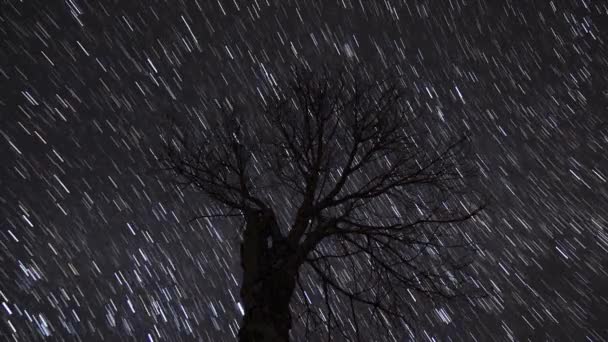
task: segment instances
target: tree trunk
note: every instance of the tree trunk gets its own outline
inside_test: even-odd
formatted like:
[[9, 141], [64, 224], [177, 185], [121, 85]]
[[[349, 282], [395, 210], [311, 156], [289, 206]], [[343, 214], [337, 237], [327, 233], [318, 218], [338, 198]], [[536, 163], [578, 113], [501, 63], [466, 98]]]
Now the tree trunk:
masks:
[[258, 284], [242, 288], [241, 294], [244, 305], [245, 313], [239, 335], [240, 342], [285, 342], [289, 341], [289, 332], [291, 328], [291, 314], [289, 306], [295, 283], [295, 278], [284, 273], [270, 276]]
[[277, 224], [272, 213], [258, 213], [246, 216], [247, 222], [241, 246], [241, 261], [243, 269], [243, 281], [241, 289], [241, 298], [244, 310], [244, 315], [239, 334], [239, 341], [244, 342], [289, 342], [289, 332], [291, 328], [291, 314], [289, 306], [292, 295], [294, 291], [298, 267], [291, 261], [286, 240], [280, 236]]

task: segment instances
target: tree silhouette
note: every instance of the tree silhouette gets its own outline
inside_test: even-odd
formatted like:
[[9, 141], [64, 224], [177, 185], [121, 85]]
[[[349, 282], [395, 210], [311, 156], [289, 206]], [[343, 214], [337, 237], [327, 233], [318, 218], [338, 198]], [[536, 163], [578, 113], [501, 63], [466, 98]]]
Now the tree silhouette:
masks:
[[[358, 340], [369, 334], [360, 326], [374, 324], [387, 327], [393, 322], [407, 322], [411, 315], [411, 303], [419, 296], [435, 300], [469, 295], [471, 282], [468, 270], [476, 245], [460, 224], [473, 218], [482, 209], [472, 191], [468, 191], [465, 180], [472, 175], [467, 149], [467, 136], [454, 139], [432, 136], [426, 124], [425, 115], [414, 113], [403, 80], [398, 77], [379, 77], [362, 69], [326, 68], [316, 73], [305, 67], [293, 67], [289, 81], [280, 85], [271, 77], [255, 106], [239, 111], [230, 101], [216, 102], [218, 110], [196, 116], [197, 124], [173, 125], [172, 134], [166, 136], [163, 165], [180, 185], [193, 188], [210, 199], [214, 209], [196, 218], [228, 217], [237, 216], [243, 223], [241, 250], [242, 280], [240, 292], [244, 315], [239, 334], [240, 341], [288, 341], [296, 315], [304, 338], [323, 333], [329, 340], [338, 336]], [[349, 314], [348, 320], [336, 314]], [[440, 140], [450, 141], [442, 146]]]

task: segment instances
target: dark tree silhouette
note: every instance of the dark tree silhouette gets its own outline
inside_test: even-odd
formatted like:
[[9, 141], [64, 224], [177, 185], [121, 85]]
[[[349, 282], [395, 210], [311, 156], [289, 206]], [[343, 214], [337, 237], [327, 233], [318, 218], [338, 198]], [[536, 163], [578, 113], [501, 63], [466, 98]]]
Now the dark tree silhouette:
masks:
[[[289, 81], [282, 85], [271, 79], [254, 107], [238, 111], [230, 101], [217, 102], [217, 111], [195, 116], [199, 122], [173, 126], [172, 134], [167, 136], [163, 164], [180, 184], [192, 187], [209, 198], [214, 208], [196, 218], [242, 217], [241, 263], [243, 270], [241, 294], [244, 315], [239, 334], [240, 341], [288, 341], [296, 312], [305, 338], [320, 331], [330, 339], [337, 336], [362, 339], [362, 318], [367, 326], [373, 321], [381, 326], [408, 319], [415, 296], [444, 299], [468, 295], [470, 281], [467, 271], [476, 246], [459, 224], [472, 219], [482, 208], [463, 180], [472, 175], [467, 149], [467, 137], [457, 138], [444, 145], [428, 129], [424, 115], [414, 113], [406, 87], [400, 77], [380, 77], [364, 71], [325, 68], [318, 74], [303, 67], [293, 69]], [[347, 320], [336, 315], [337, 309], [352, 316]]]

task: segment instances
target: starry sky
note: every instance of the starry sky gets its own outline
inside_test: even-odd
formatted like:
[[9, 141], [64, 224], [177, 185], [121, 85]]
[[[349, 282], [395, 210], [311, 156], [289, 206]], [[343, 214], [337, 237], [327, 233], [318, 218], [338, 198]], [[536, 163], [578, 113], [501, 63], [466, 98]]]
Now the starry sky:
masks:
[[251, 98], [267, 81], [282, 78], [294, 60], [321, 63], [357, 63], [399, 70], [412, 91], [412, 101], [431, 118], [436, 132], [471, 132], [481, 190], [493, 200], [474, 228], [483, 250], [475, 267], [479, 285], [495, 295], [468, 305], [445, 303], [420, 314], [421, 340], [606, 340], [608, 336], [608, 86], [608, 3], [588, 0], [551, 1], [475, 0], [194, 0], [66, 1], [6, 0], [0, 6], [0, 294], [1, 335], [3, 340], [97, 340], [106, 339], [234, 341], [240, 318], [238, 306], [238, 230], [234, 224], [187, 221], [207, 204], [194, 194], [175, 192], [152, 172], [166, 115], [185, 116], [208, 112], [219, 98]]

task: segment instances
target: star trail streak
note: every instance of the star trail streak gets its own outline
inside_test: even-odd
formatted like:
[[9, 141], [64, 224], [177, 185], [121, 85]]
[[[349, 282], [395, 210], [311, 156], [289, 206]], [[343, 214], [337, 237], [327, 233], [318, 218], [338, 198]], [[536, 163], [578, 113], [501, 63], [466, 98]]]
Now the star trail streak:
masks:
[[[0, 6], [0, 293], [1, 336], [3, 340], [166, 340], [234, 341], [242, 314], [239, 292], [238, 230], [233, 221], [189, 220], [209, 207], [194, 193], [167, 186], [153, 171], [167, 115], [196, 117], [212, 110], [227, 96], [246, 104], [247, 98], [263, 96], [265, 84], [279, 84], [292, 61], [347, 63], [361, 63], [395, 69], [410, 87], [412, 108], [429, 117], [429, 134], [448, 136], [471, 131], [482, 192], [490, 196], [493, 202], [476, 224], [474, 237], [484, 249], [475, 268], [479, 287], [494, 295], [467, 304], [440, 303], [432, 310], [417, 312], [421, 340], [608, 340], [608, 52], [605, 40], [608, 32], [608, 5], [601, 1], [390, 0], [380, 1], [344, 0], [238, 0], [26, 1], [6, 0]], [[395, 341], [406, 332], [394, 330]]]

